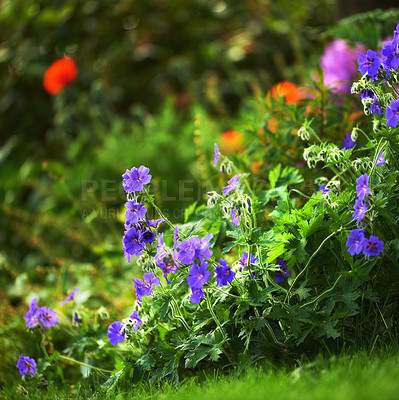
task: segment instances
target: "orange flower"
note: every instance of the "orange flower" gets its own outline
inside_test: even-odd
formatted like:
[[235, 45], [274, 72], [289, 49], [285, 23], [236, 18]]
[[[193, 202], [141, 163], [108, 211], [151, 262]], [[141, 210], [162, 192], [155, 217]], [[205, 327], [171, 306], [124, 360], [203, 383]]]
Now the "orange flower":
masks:
[[262, 160], [258, 161], [256, 161], [251, 164], [251, 172], [255, 175], [257, 174], [261, 167], [263, 167], [264, 163], [264, 161]]
[[226, 153], [227, 154], [235, 151], [239, 151], [238, 152], [243, 150], [242, 146], [243, 138], [244, 138], [242, 134], [238, 131], [229, 130], [225, 132], [224, 132], [221, 137], [221, 146], [222, 152]]
[[78, 70], [74, 60], [68, 56], [63, 58], [55, 61], [46, 71], [44, 75], [43, 82], [44, 87], [47, 92], [52, 95], [55, 95], [59, 93], [68, 85], [76, 79], [78, 72]]
[[274, 98], [285, 96], [286, 104], [296, 104], [302, 99], [306, 97], [306, 94], [303, 88], [300, 87], [291, 82], [287, 81], [282, 81], [272, 87], [271, 92], [271, 96]]

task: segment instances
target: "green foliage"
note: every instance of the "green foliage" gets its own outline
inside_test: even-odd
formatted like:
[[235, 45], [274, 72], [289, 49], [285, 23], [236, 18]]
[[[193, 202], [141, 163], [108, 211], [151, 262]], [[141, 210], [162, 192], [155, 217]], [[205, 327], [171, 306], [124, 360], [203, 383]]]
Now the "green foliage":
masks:
[[[11, 135], [0, 149], [3, 236], [0, 257], [1, 282], [6, 294], [1, 316], [10, 323], [1, 328], [4, 371], [18, 377], [14, 360], [23, 352], [38, 360], [38, 374], [25, 384], [34, 397], [45, 386], [50, 394], [58, 384], [81, 381], [77, 396], [119, 397], [146, 382], [156, 385], [176, 385], [188, 378], [243, 370], [253, 366], [296, 367], [305, 353], [312, 360], [319, 352], [338, 353], [343, 346], [353, 350], [390, 343], [397, 333], [398, 271], [398, 131], [387, 127], [383, 116], [374, 116], [372, 127], [367, 117], [358, 115], [359, 101], [343, 94], [339, 99], [319, 83], [314, 83], [305, 98], [294, 102], [270, 93], [246, 104], [236, 123], [242, 125], [243, 142], [234, 154], [225, 142], [218, 164], [223, 174], [211, 169], [214, 137], [232, 122], [212, 119], [201, 105], [185, 108], [185, 115], [177, 112], [176, 97], [158, 106], [161, 93], [191, 93], [193, 101], [212, 109], [213, 101], [225, 112], [221, 97], [201, 98], [201, 91], [191, 87], [191, 71], [197, 63], [209, 63], [211, 72], [217, 60], [232, 57], [229, 51], [220, 58], [219, 25], [210, 24], [209, 35], [216, 35], [210, 45], [202, 19], [236, 21], [234, 12], [250, 6], [226, 6], [226, 12], [203, 0], [194, 4], [201, 30], [189, 32], [205, 41], [198, 54], [191, 55], [191, 49], [177, 50], [175, 62], [156, 45], [166, 40], [161, 30], [169, 31], [169, 17], [178, 18], [178, 27], [191, 15], [183, 10], [185, 3], [144, 2], [134, 11], [143, 16], [149, 7], [155, 7], [152, 21], [128, 19], [134, 1], [122, 1], [114, 9], [107, 1], [104, 9], [93, 3], [78, 9], [75, 2], [60, 3], [59, 8], [30, 6], [20, 15], [21, 2], [8, 3], [1, 11], [0, 18], [14, 26], [19, 19], [35, 17], [31, 31], [41, 33], [35, 24], [48, 27], [52, 33], [43, 51], [60, 37], [59, 48], [73, 55], [87, 49], [87, 58], [81, 65], [93, 63], [89, 41], [68, 48], [69, 38], [61, 36], [64, 24], [86, 21], [84, 14], [91, 15], [92, 31], [96, 32], [103, 13], [111, 13], [101, 33], [103, 59], [114, 58], [118, 68], [100, 63], [96, 78], [81, 74], [82, 91], [73, 86], [53, 100], [52, 124], [45, 136], [50, 147], [41, 147], [35, 138], [20, 152], [26, 134]], [[166, 223], [152, 229], [157, 237], [132, 264], [122, 261], [121, 243], [125, 194], [120, 186], [123, 170], [142, 165], [150, 166], [152, 176], [151, 187], [136, 199], [146, 203], [148, 218], [166, 218]], [[212, 257], [206, 260], [211, 276], [199, 305], [194, 303], [186, 280], [191, 266], [178, 261], [176, 273], [169, 274], [170, 283], [161, 276], [158, 257], [162, 244], [158, 241], [160, 232], [175, 263], [183, 241], [211, 233]], [[123, 17], [125, 30], [138, 32], [127, 40], [138, 40], [148, 55], [134, 62], [158, 60], [160, 65], [143, 67], [145, 73], [166, 76], [148, 87], [146, 107], [132, 105], [126, 94], [142, 82], [131, 82], [125, 69], [131, 66], [112, 39], [117, 19]], [[357, 178], [366, 172], [370, 177], [369, 208], [363, 220], [366, 236], [377, 235], [386, 247], [379, 256], [349, 255], [347, 241], [351, 231], [357, 227], [353, 217]], [[57, 309], [61, 322], [50, 331], [38, 328], [26, 331], [23, 316], [32, 297]], [[154, 293], [133, 305], [131, 276], [150, 271], [162, 278]], [[300, 45], [287, 26], [294, 14], [281, 25], [282, 18], [278, 13], [264, 17], [271, 24], [263, 28], [292, 38], [292, 50], [298, 58]], [[117, 346], [110, 345], [106, 329], [114, 319], [124, 322], [125, 341]], [[214, 281], [219, 258], [224, 258], [235, 274], [231, 283], [221, 286]], [[385, 109], [393, 98], [388, 88], [363, 80], [357, 84], [375, 88]], [[309, 4], [298, 7], [297, 29], [313, 13]], [[221, 190], [232, 176], [241, 173], [239, 186], [226, 196]], [[353, 149], [341, 150], [342, 140], [349, 131], [359, 136]], [[73, 302], [63, 307], [57, 305], [75, 285], [80, 289]], [[134, 306], [142, 321], [136, 332], [127, 316]], [[381, 150], [385, 150], [386, 165], [375, 165]], [[212, 74], [193, 83], [205, 86], [216, 75]], [[234, 49], [232, 65], [221, 72], [240, 67]], [[271, 10], [286, 10], [289, 3], [270, 5]], [[37, 64], [36, 76], [41, 76], [44, 65], [29, 54]], [[172, 240], [174, 223], [179, 223], [177, 240]], [[1, 383], [11, 398], [15, 389]], [[148, 32], [155, 20], [154, 37], [147, 38]], [[146, 112], [147, 107], [159, 110], [156, 117]], [[232, 224], [233, 208], [241, 221]], [[30, 119], [15, 125], [17, 132]], [[31, 48], [20, 35], [22, 47]], [[317, 190], [324, 183], [329, 193]], [[237, 80], [237, 93], [244, 94]], [[193, 182], [186, 197], [188, 180]], [[196, 43], [189, 35], [186, 43]], [[26, 59], [20, 66], [28, 70]], [[204, 48], [211, 53], [204, 59]], [[242, 261], [246, 252], [250, 262]]]
[[369, 48], [377, 48], [379, 45], [381, 40], [392, 36], [392, 31], [391, 27], [396, 25], [399, 18], [399, 8], [392, 8], [388, 10], [377, 9], [369, 12], [354, 15], [346, 18], [338, 22], [336, 26], [331, 27], [327, 32], [330, 35], [335, 38], [339, 38], [354, 42], [363, 43]]

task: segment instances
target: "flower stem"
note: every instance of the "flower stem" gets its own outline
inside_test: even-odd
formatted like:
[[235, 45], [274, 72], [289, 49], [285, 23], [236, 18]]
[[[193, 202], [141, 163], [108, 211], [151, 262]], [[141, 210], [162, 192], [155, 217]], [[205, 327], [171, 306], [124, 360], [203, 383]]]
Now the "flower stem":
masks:
[[341, 231], [342, 228], [339, 228], [338, 230], [332, 233], [324, 239], [316, 251], [312, 254], [307, 263], [305, 266], [295, 278], [293, 282], [290, 286], [289, 290], [288, 290], [284, 300], [284, 304], [286, 302], [288, 297], [292, 290], [297, 280], [307, 269], [310, 263], [326, 242], [333, 236], [337, 233]]
[[69, 357], [61, 355], [59, 355], [59, 358], [63, 359], [63, 360], [78, 364], [83, 366], [89, 368], [102, 372], [112, 373], [114, 371], [104, 369], [87, 364]]

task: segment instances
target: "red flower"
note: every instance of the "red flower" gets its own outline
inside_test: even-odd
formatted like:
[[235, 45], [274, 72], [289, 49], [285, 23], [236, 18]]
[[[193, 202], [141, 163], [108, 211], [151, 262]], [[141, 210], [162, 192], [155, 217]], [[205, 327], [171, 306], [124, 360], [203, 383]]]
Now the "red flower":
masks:
[[46, 71], [44, 75], [43, 82], [44, 87], [47, 92], [52, 95], [55, 95], [62, 91], [65, 87], [76, 79], [78, 72], [78, 70], [74, 60], [68, 56], [63, 58], [55, 61]]
[[244, 137], [239, 131], [229, 130], [222, 134], [221, 138], [222, 144], [221, 142], [222, 151], [223, 153], [228, 154], [236, 151], [238, 152], [243, 151], [242, 144]]
[[304, 89], [298, 86], [291, 82], [287, 81], [282, 81], [272, 87], [271, 92], [272, 97], [275, 98], [285, 96], [285, 100], [287, 104], [297, 104], [302, 99], [306, 97], [306, 93]]

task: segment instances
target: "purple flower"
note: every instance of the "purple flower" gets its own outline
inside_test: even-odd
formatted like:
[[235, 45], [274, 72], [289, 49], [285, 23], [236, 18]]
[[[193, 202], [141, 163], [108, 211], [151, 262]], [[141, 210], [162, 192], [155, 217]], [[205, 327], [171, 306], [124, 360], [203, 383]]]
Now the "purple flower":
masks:
[[377, 256], [381, 253], [380, 252], [384, 250], [384, 242], [381, 240], [376, 236], [371, 235], [369, 239], [366, 238], [364, 242], [363, 250], [363, 254], [369, 256]]
[[232, 217], [233, 217], [232, 222], [232, 224], [236, 227], [238, 227], [240, 224], [241, 218], [237, 213], [235, 209], [231, 209]]
[[37, 311], [38, 311], [38, 307], [37, 303], [38, 299], [34, 298], [31, 303], [28, 311], [24, 318], [26, 321], [26, 327], [34, 327], [40, 324]]
[[148, 226], [151, 227], [157, 228], [160, 224], [166, 222], [164, 219], [159, 219], [155, 220], [153, 219], [151, 220], [145, 219]]
[[155, 233], [150, 230], [146, 230], [142, 235], [142, 238], [144, 243], [152, 243], [155, 239]]
[[392, 33], [394, 34], [393, 39], [399, 39], [399, 22], [398, 25], [396, 27], [395, 31]]
[[204, 238], [200, 239], [196, 236], [189, 238], [184, 241], [179, 245], [179, 249], [177, 253], [177, 257], [182, 264], [191, 265], [197, 258], [201, 260], [207, 259], [211, 257], [213, 251], [209, 249], [211, 244], [210, 241], [214, 234], [207, 234]]
[[333, 88], [332, 93], [343, 92], [350, 93], [351, 83], [356, 77], [357, 72], [356, 65], [356, 60], [359, 53], [365, 51], [364, 45], [357, 44], [355, 48], [350, 48], [344, 40], [337, 39], [335, 40], [325, 48], [324, 52], [321, 58], [321, 67], [323, 71], [323, 79], [325, 86]]
[[361, 73], [363, 75], [368, 74], [372, 80], [375, 78], [378, 72], [378, 68], [380, 67], [381, 63], [381, 58], [377, 55], [375, 51], [369, 49], [366, 54], [361, 53], [358, 59], [358, 65], [359, 65], [358, 69]]
[[180, 244], [178, 254], [178, 258], [182, 264], [185, 264], [189, 265], [193, 263], [197, 252], [197, 250], [199, 247], [199, 239], [196, 235], [194, 237], [187, 239]]
[[396, 69], [399, 65], [399, 55], [397, 50], [398, 40], [397, 38], [393, 39], [394, 40], [384, 42], [381, 52], [381, 58], [384, 69], [388, 70], [389, 69]]
[[211, 275], [211, 272], [207, 270], [208, 265], [204, 262], [199, 266], [196, 264], [193, 265], [189, 271], [189, 275], [187, 279], [188, 284], [191, 289], [202, 289], [204, 283], [208, 282], [209, 279]]
[[362, 202], [366, 196], [370, 194], [369, 181], [369, 177], [367, 173], [366, 173], [357, 178], [356, 180], [357, 184], [356, 188], [358, 199]]
[[139, 191], [139, 192], [143, 191], [143, 185], [148, 184], [151, 180], [152, 176], [148, 174], [149, 168], [142, 165], [138, 168], [134, 167], [130, 170], [126, 170], [126, 172], [122, 175], [123, 179], [123, 183], [122, 183], [124, 190], [128, 193]]
[[362, 231], [358, 229], [355, 229], [350, 231], [350, 236], [347, 237], [346, 247], [347, 246], [348, 247], [348, 251], [350, 255], [352, 255], [359, 254], [362, 250], [367, 240], [364, 235], [363, 231]]
[[393, 100], [395, 101], [391, 101], [389, 107], [386, 108], [386, 112], [387, 126], [394, 128], [396, 128], [399, 122], [399, 101], [397, 100]]
[[371, 89], [363, 89], [360, 93], [361, 100], [362, 99], [371, 98], [374, 98], [375, 94], [374, 93]]
[[223, 188], [223, 191], [226, 196], [231, 192], [237, 188], [239, 184], [239, 179], [242, 174], [238, 174], [233, 177], [228, 181], [228, 185], [227, 186]]
[[37, 298], [34, 298], [30, 304], [28, 313], [23, 317], [26, 321], [26, 327], [34, 327], [40, 324], [47, 328], [51, 327], [58, 324], [59, 320], [55, 311], [45, 306], [38, 308], [37, 302]]
[[282, 259], [278, 257], [277, 259], [276, 257], [276, 260], [277, 264], [281, 267], [285, 267], [287, 263]]
[[191, 288], [192, 294], [190, 298], [190, 301], [195, 304], [199, 304], [200, 303], [200, 299], [203, 299], [204, 297], [204, 293], [202, 289], [195, 288]]
[[199, 251], [199, 255], [201, 258], [202, 259], [208, 259], [212, 256], [213, 252], [210, 248], [211, 244], [210, 241], [213, 237], [213, 234], [208, 233], [201, 239], [200, 240], [200, 246], [198, 250]]
[[75, 295], [78, 290], [78, 287], [75, 287], [72, 292], [68, 294], [67, 298], [63, 301], [61, 302], [61, 306], [62, 306], [71, 301], [72, 301]]
[[318, 191], [315, 193], [320, 193], [318, 192], [322, 191], [322, 196], [327, 194], [331, 192], [331, 190], [330, 189], [325, 186], [327, 185], [324, 185], [320, 186]]
[[220, 259], [218, 266], [215, 270], [215, 271], [217, 278], [217, 282], [218, 286], [222, 287], [227, 285], [227, 284], [232, 282], [233, 279], [235, 274], [227, 264], [226, 260]]
[[133, 255], [140, 256], [144, 246], [142, 238], [142, 232], [134, 227], [130, 227], [125, 233], [123, 239], [123, 250], [127, 259], [130, 263], [130, 256]]
[[258, 263], [258, 259], [255, 255], [251, 254], [249, 258], [248, 255], [248, 253], [244, 251], [243, 254], [244, 255], [240, 258], [239, 263], [243, 266], [248, 266], [248, 260], [250, 264], [256, 264]]
[[174, 249], [176, 249], [178, 245], [179, 233], [178, 225], [176, 225], [173, 236]]
[[78, 324], [82, 322], [82, 321], [78, 313], [76, 312], [74, 312], [73, 318], [73, 322], [76, 324]]
[[374, 115], [381, 115], [384, 113], [379, 103], [379, 98], [377, 95], [374, 99], [374, 101], [370, 104], [369, 108], [370, 112]]
[[351, 133], [348, 133], [345, 138], [343, 142], [343, 144], [342, 149], [347, 150], [353, 148], [355, 145], [356, 144], [355, 141], [353, 141], [351, 137]]
[[137, 301], [140, 302], [142, 301], [142, 296], [146, 295], [149, 296], [151, 295], [153, 290], [155, 286], [160, 284], [160, 280], [158, 276], [157, 278], [154, 273], [144, 273], [143, 278], [144, 276], [144, 281], [136, 278], [134, 276], [132, 279], [134, 282], [136, 293]]
[[384, 158], [384, 153], [383, 155], [384, 150], [381, 150], [381, 151], [378, 157], [377, 161], [376, 166], [380, 166], [381, 165], [386, 164], [386, 162]]
[[19, 373], [23, 376], [28, 375], [28, 374], [32, 376], [36, 374], [37, 370], [36, 369], [37, 365], [34, 359], [27, 356], [23, 356], [23, 354], [21, 354], [19, 358], [18, 362], [16, 366], [19, 370]]
[[178, 269], [175, 259], [173, 255], [170, 251], [165, 249], [165, 245], [163, 241], [163, 233], [159, 234], [157, 249], [157, 252], [154, 258], [157, 266], [161, 269], [168, 285], [171, 283], [166, 276], [170, 273], [176, 273]]
[[137, 311], [138, 310], [134, 310], [132, 314], [128, 317], [133, 321], [133, 328], [134, 332], [137, 332], [138, 328], [142, 321], [141, 320], [138, 316]]
[[287, 262], [280, 258], [276, 258], [276, 261], [279, 266], [280, 266], [280, 270], [276, 272], [275, 283], [279, 283], [284, 281], [285, 279], [286, 278], [290, 276], [290, 273], [287, 267], [286, 266]]
[[368, 210], [368, 206], [367, 204], [362, 202], [361, 200], [357, 199], [355, 202], [354, 208], [355, 212], [353, 213], [352, 217], [359, 222], [363, 219], [364, 216], [366, 211]]
[[109, 325], [108, 329], [107, 336], [110, 341], [110, 343], [114, 346], [121, 342], [125, 341], [125, 332], [123, 331], [124, 325], [121, 321], [116, 321]]
[[216, 167], [219, 157], [220, 154], [218, 148], [218, 146], [215, 142], [214, 145], [214, 155], [213, 166]]
[[47, 306], [43, 306], [37, 311], [39, 320], [42, 324], [44, 327], [49, 328], [58, 324], [59, 320], [59, 319], [56, 312], [50, 308], [46, 307]]
[[125, 203], [125, 205], [127, 209], [125, 212], [125, 227], [126, 229], [130, 227], [130, 225], [134, 225], [138, 223], [139, 219], [143, 219], [146, 215], [147, 209], [144, 207], [145, 203], [137, 203], [134, 201], [129, 201]]

